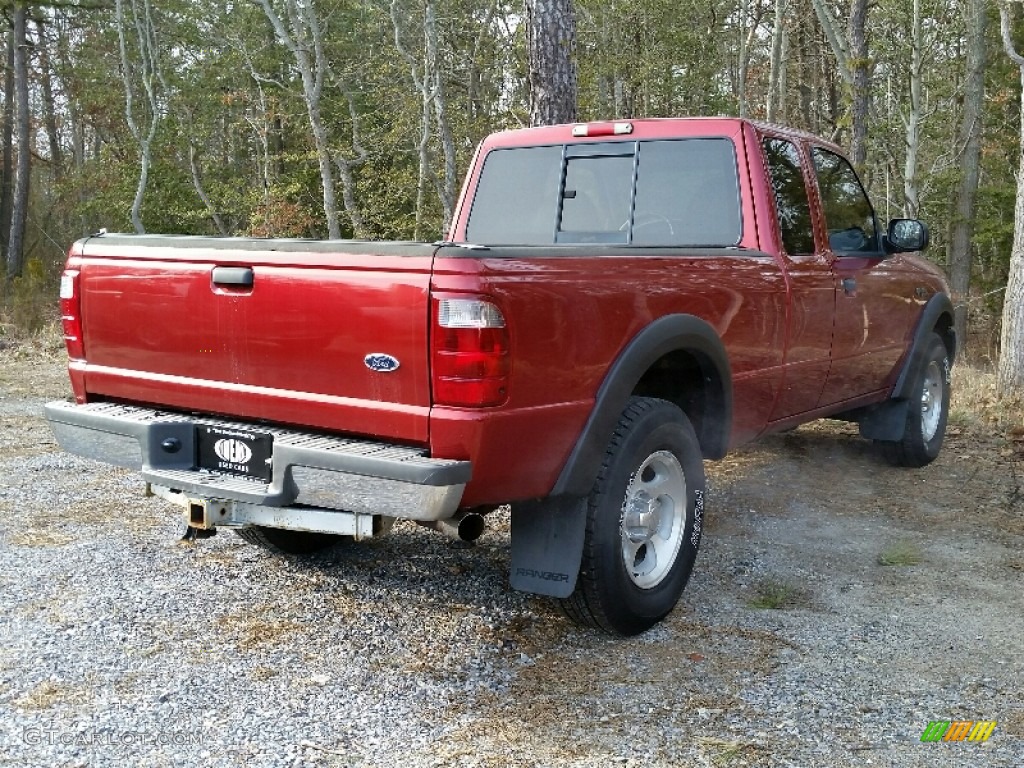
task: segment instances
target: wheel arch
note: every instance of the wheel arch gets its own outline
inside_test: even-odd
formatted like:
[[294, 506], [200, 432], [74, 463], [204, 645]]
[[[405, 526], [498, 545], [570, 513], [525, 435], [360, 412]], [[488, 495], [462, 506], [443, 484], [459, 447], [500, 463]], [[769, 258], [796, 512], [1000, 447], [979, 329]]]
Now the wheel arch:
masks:
[[952, 303], [947, 294], [941, 293], [934, 295], [926, 304], [917, 324], [911, 344], [889, 399], [876, 405], [868, 407], [857, 415], [861, 437], [884, 442], [898, 441], [904, 433], [915, 373], [934, 333], [939, 335], [947, 351], [951, 365], [955, 358], [957, 347]]
[[911, 345], [891, 395], [891, 399], [906, 399], [909, 395], [909, 389], [913, 379], [912, 374], [917, 363], [927, 346], [931, 333], [937, 333], [942, 339], [950, 356], [950, 366], [954, 362], [957, 350], [957, 342], [954, 324], [954, 310], [949, 296], [944, 293], [937, 293], [931, 297], [924, 307], [917, 325]]
[[730, 365], [724, 346], [716, 331], [709, 323], [693, 315], [675, 314], [659, 318], [636, 335], [613, 362], [598, 390], [593, 409], [550, 495], [584, 496], [589, 493], [616, 425], [631, 396], [657, 397], [678, 405], [691, 421], [705, 458], [721, 458], [727, 451], [732, 422], [732, 389]]

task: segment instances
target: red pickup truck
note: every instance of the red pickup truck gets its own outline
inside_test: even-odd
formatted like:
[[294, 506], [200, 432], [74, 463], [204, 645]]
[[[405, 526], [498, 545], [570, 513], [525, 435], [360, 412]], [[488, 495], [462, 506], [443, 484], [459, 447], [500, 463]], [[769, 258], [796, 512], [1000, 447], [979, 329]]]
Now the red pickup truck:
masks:
[[735, 118], [608, 121], [492, 134], [476, 152], [447, 241], [432, 244], [153, 236], [97, 235], [73, 245], [61, 283], [61, 307], [75, 402], [50, 402], [45, 411], [62, 446], [84, 456], [138, 469], [152, 491], [182, 506], [192, 532], [230, 527], [251, 542], [293, 555], [384, 533], [395, 519], [410, 519], [469, 538], [480, 534], [485, 513], [511, 503], [511, 583], [516, 588], [558, 598], [575, 620], [620, 634], [640, 633], [673, 610], [689, 577], [699, 545], [706, 501], [703, 464], [756, 437], [823, 417], [852, 419], [894, 464], [920, 467], [935, 458], [943, 442], [956, 342], [948, 290], [938, 270], [916, 254], [927, 246], [927, 228], [917, 220], [896, 219], [883, 229], [854, 171], [837, 147], [805, 134]]

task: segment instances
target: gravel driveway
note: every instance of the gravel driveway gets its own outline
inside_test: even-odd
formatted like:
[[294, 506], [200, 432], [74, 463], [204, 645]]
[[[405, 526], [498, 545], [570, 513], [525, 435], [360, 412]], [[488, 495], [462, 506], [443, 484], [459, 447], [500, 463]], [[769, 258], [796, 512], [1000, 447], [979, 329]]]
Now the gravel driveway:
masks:
[[[765, 440], [709, 467], [711, 501], [702, 552], [682, 602], [667, 622], [641, 637], [624, 641], [576, 629], [543, 601], [507, 588], [508, 518], [499, 513], [474, 547], [404, 523], [382, 540], [344, 546], [302, 563], [272, 557], [228, 532], [190, 545], [178, 541], [184, 526], [167, 503], [145, 497], [138, 477], [59, 453], [39, 415], [41, 404], [68, 391], [60, 357], [10, 348], [0, 354], [0, 648], [0, 765], [7, 766], [675, 766], [1024, 766], [1024, 464], [1020, 444], [955, 428], [939, 461], [922, 471], [896, 470], [882, 464], [848, 424], [822, 423]], [[997, 721], [988, 742], [921, 743], [922, 731], [935, 720]]]

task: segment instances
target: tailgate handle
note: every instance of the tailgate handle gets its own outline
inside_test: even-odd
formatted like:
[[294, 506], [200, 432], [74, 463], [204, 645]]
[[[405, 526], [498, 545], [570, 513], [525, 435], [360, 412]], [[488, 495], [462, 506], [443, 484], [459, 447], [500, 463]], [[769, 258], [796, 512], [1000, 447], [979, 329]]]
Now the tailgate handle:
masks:
[[214, 267], [212, 278], [214, 284], [247, 287], [252, 287], [254, 280], [254, 273], [252, 268], [244, 267]]

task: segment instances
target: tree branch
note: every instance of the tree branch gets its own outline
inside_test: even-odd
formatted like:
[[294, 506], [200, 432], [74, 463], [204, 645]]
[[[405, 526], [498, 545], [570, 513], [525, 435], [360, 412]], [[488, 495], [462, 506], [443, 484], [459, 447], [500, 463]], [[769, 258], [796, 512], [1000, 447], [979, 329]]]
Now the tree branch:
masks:
[[823, 30], [836, 58], [840, 73], [844, 81], [848, 83], [853, 83], [853, 74], [850, 63], [849, 53], [845, 41], [837, 31], [837, 23], [831, 12], [826, 6], [823, 0], [812, 0], [812, 4]]
[[1024, 57], [1017, 52], [1011, 37], [1009, 12], [1009, 3], [1005, 0], [1000, 0], [999, 5], [1001, 34], [1004, 50], [1009, 58], [1019, 67], [1024, 68]]

